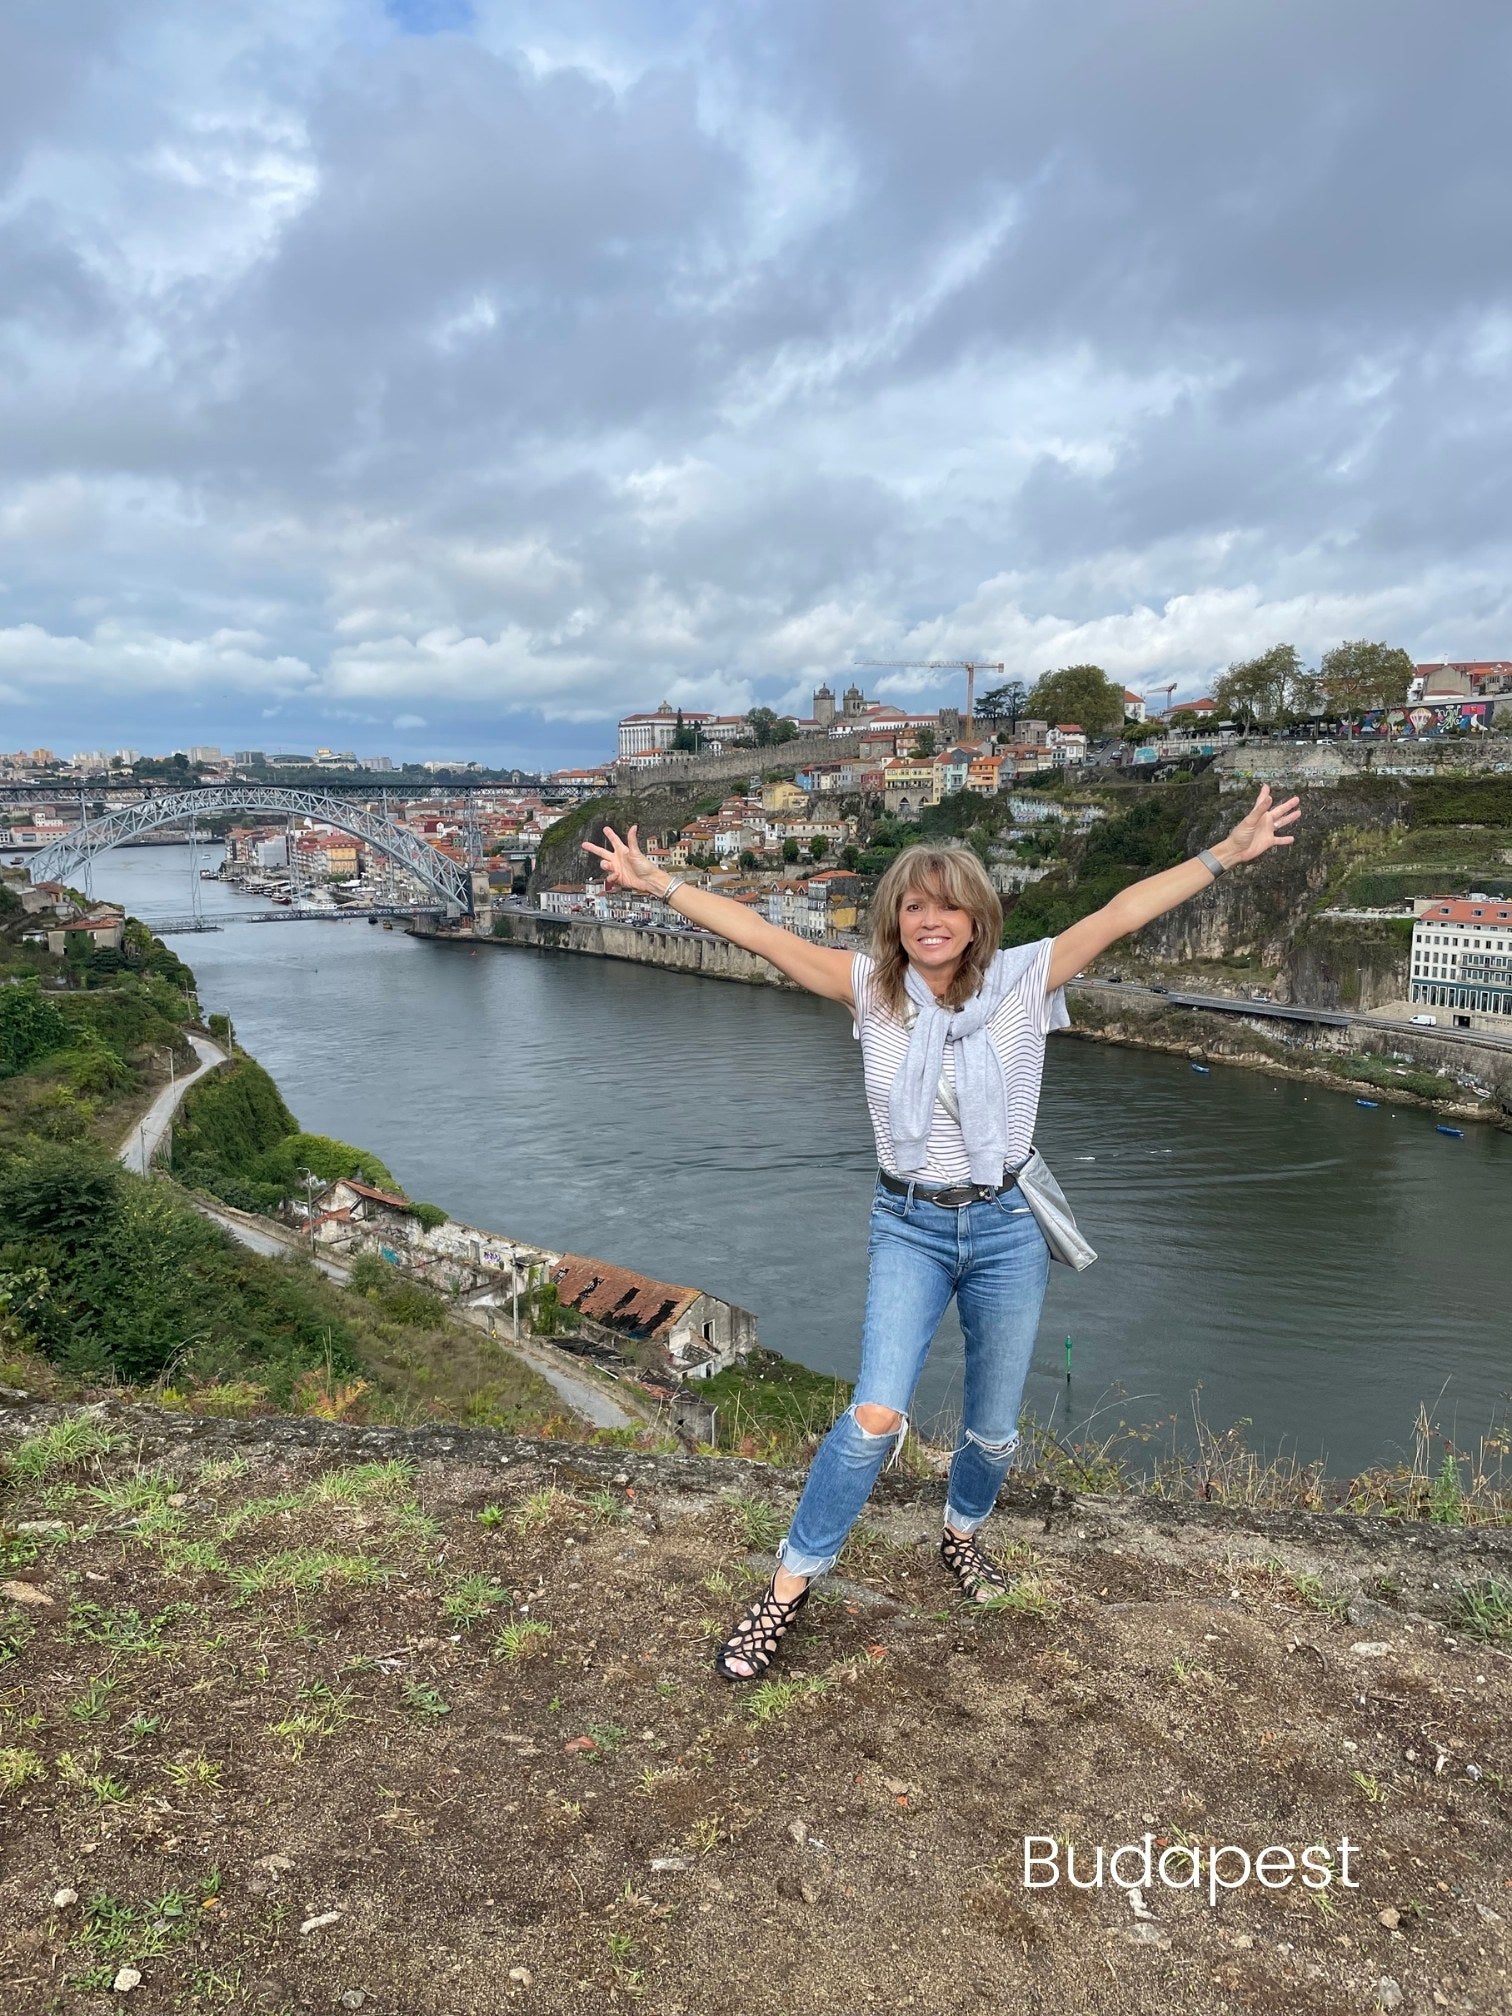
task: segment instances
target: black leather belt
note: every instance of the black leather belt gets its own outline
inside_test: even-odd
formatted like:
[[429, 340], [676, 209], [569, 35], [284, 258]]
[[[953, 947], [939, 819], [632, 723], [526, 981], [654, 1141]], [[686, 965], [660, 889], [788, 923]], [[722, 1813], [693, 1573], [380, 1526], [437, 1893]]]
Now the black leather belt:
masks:
[[915, 1198], [948, 1208], [962, 1208], [974, 1202], [986, 1200], [1013, 1188], [1017, 1180], [1017, 1171], [1009, 1173], [1001, 1185], [960, 1185], [932, 1188], [910, 1180], [897, 1177], [878, 1167], [878, 1179], [884, 1188], [893, 1194], [907, 1196], [911, 1188]]

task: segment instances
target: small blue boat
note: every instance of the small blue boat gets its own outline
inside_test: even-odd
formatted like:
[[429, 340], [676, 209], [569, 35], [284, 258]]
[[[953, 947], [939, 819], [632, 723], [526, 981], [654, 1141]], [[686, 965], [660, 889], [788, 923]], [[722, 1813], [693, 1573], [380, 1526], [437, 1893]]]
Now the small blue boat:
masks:
[[1435, 1130], [1441, 1134], [1456, 1138], [1463, 1138], [1463, 1129], [1442, 1124], [1438, 1124]]
[[1361, 1097], [1357, 1097], [1356, 1102], [1357, 1106], [1364, 1108], [1376, 1108], [1380, 1102], [1374, 1100]]
[[1204, 1075], [1210, 1075], [1210, 1067], [1202, 1064], [1193, 1063], [1191, 1069], [1195, 1072]]

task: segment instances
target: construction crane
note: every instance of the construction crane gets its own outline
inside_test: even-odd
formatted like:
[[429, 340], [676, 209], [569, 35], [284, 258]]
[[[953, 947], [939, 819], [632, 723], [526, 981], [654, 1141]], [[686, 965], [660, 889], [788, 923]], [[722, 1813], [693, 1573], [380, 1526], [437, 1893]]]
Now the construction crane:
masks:
[[1158, 693], [1163, 693], [1165, 697], [1165, 704], [1161, 710], [1162, 719], [1169, 712], [1171, 697], [1179, 681], [1173, 681], [1164, 685], [1151, 688], [1145, 698], [1149, 699]]
[[967, 673], [966, 704], [963, 720], [963, 732], [970, 730], [974, 712], [975, 676], [978, 670], [1003, 674], [1006, 669], [1005, 664], [982, 661], [856, 661], [858, 666], [867, 669], [898, 669], [963, 670]]

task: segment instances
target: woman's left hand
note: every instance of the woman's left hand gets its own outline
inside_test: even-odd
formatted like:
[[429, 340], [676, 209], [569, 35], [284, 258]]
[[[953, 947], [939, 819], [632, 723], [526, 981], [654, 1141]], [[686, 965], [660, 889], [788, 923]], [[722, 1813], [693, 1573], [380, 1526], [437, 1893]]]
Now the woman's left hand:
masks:
[[1295, 795], [1279, 805], [1273, 804], [1270, 786], [1262, 785], [1250, 814], [1229, 833], [1226, 846], [1233, 851], [1234, 863], [1251, 861], [1272, 848], [1292, 845], [1296, 835], [1278, 831], [1300, 817], [1300, 799]]

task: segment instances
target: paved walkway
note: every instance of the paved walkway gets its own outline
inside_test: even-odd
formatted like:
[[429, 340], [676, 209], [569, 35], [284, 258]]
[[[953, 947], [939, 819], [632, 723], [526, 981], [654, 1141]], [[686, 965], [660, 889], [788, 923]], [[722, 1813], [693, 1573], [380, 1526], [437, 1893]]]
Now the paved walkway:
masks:
[[133, 1173], [145, 1174], [166, 1134], [176, 1107], [188, 1088], [227, 1060], [225, 1053], [206, 1039], [190, 1033], [188, 1039], [200, 1061], [194, 1071], [178, 1077], [156, 1097], [147, 1111], [133, 1127], [118, 1151], [119, 1160]]

